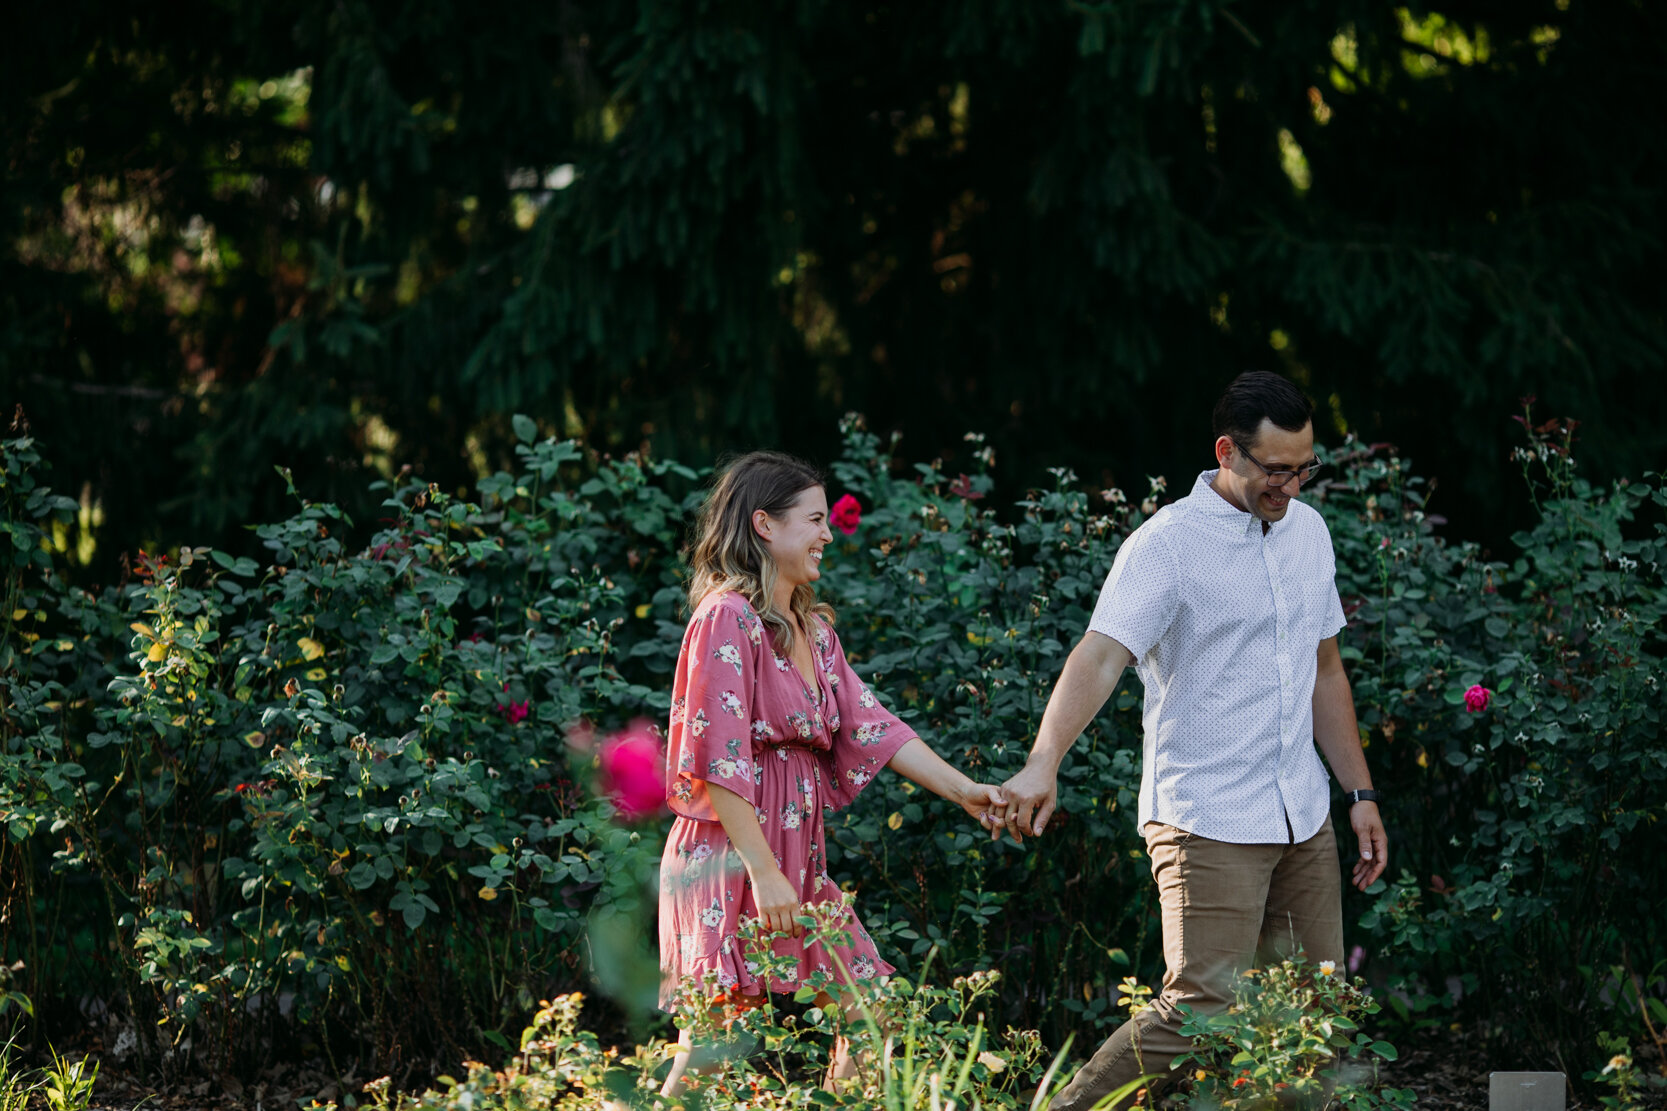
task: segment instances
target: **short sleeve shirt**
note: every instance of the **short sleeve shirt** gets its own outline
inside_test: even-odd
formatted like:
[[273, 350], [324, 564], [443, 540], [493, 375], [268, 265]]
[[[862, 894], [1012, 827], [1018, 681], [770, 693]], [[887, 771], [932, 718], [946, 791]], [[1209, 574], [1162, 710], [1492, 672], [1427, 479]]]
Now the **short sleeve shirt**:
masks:
[[1335, 582], [1335, 558], [1328, 530], [1317, 510], [1297, 500], [1265, 534], [1258, 518], [1232, 505], [1210, 486], [1217, 471], [1202, 472], [1189, 495], [1162, 509], [1123, 541], [1088, 627], [1120, 643], [1134, 655], [1144, 688], [1142, 777], [1137, 822], [1161, 822], [1210, 839], [1239, 843], [1282, 843], [1317, 834], [1329, 811], [1329, 780], [1314, 744], [1312, 702], [1319, 645], [1346, 625]]

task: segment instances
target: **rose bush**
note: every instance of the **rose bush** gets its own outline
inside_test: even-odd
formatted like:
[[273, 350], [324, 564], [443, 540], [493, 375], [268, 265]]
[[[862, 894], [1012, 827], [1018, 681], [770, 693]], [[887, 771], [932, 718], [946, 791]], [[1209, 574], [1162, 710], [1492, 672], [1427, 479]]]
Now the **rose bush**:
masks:
[[[38, 446], [25, 439], [4, 443], [5, 567], [0, 614], [0, 892], [0, 958], [44, 1025], [77, 1023], [74, 998], [104, 999], [167, 1067], [221, 1069], [261, 1058], [273, 1037], [304, 1038], [377, 1067], [450, 1059], [517, 1031], [537, 1000], [600, 981], [631, 1010], [653, 995], [651, 875], [659, 827], [614, 820], [644, 807], [644, 749], [567, 740], [576, 721], [604, 734], [637, 718], [661, 721], [682, 626], [679, 549], [700, 475], [664, 460], [598, 460], [575, 444], [544, 440], [521, 418], [515, 470], [486, 475], [469, 501], [409, 480], [385, 489], [387, 519], [368, 535], [330, 506], [299, 499], [291, 519], [257, 527], [262, 559], [196, 548], [138, 558], [125, 585], [92, 594], [55, 576], [52, 526], [75, 506], [44, 488]], [[1348, 443], [1326, 454], [1336, 476], [1308, 492], [1332, 527], [1349, 624], [1343, 643], [1392, 840], [1392, 882], [1349, 900], [1350, 941], [1396, 1022], [1475, 1021], [1520, 1063], [1583, 1068], [1599, 1027], [1649, 1049], [1645, 1015], [1667, 1017], [1662, 915], [1667, 759], [1659, 742], [1664, 550], [1659, 521], [1667, 495], [1649, 481], [1598, 489], [1578, 479], [1566, 433], [1539, 423], [1523, 458], [1541, 520], [1505, 559], [1439, 537], [1429, 488], [1394, 451]], [[1119, 541], [1168, 495], [1161, 477], [1142, 490], [1092, 489], [1063, 469], [1011, 508], [991, 504], [993, 454], [974, 442], [967, 463], [909, 465], [853, 417], [833, 484], [857, 505], [861, 529], [830, 544], [821, 588], [839, 608], [841, 637], [863, 677], [950, 760], [996, 782], [1021, 766], [1063, 657], [1082, 630]], [[1139, 682], [1129, 674], [1061, 770], [1062, 811], [1042, 842], [992, 844], [956, 812], [887, 774], [828, 826], [832, 874], [856, 888], [865, 922], [905, 976], [936, 946], [945, 976], [996, 965], [1005, 973], [991, 1018], [1085, 1048], [1121, 1019], [1115, 998], [1125, 976], [1153, 982], [1162, 964], [1148, 865], [1131, 816], [1139, 783]]]

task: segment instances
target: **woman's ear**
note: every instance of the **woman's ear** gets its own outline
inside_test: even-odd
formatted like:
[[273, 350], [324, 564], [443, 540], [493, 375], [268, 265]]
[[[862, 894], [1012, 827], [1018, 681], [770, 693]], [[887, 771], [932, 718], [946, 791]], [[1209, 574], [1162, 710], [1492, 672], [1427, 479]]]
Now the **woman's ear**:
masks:
[[751, 523], [756, 534], [767, 543], [771, 542], [773, 521], [764, 509], [756, 509], [752, 515]]

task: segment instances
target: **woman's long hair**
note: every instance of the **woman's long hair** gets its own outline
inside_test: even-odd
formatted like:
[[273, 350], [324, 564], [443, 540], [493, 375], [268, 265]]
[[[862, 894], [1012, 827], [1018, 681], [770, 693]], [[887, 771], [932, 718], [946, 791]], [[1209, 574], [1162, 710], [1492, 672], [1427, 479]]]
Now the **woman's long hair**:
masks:
[[[753, 528], [752, 517], [757, 509], [781, 520], [809, 487], [826, 487], [824, 475], [812, 465], [785, 453], [762, 451], [745, 454], [726, 465], [698, 513], [690, 561], [689, 604], [692, 612], [712, 592], [733, 591], [743, 596], [766, 623], [783, 652], [793, 651], [793, 623], [773, 602], [777, 568], [767, 545]], [[792, 591], [791, 609], [808, 631], [814, 614], [833, 624], [833, 607], [818, 601], [811, 584], [801, 584]]]

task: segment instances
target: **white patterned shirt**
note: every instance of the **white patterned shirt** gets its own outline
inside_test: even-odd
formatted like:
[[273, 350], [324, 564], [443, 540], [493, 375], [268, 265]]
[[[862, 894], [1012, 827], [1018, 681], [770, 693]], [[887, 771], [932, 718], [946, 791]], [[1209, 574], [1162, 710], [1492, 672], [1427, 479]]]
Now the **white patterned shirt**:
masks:
[[1202, 472], [1190, 494], [1157, 513], [1122, 542], [1088, 627], [1119, 642], [1133, 654], [1145, 690], [1143, 764], [1137, 823], [1161, 822], [1209, 839], [1245, 844], [1301, 842], [1319, 831], [1329, 812], [1329, 778], [1314, 745], [1312, 704], [1319, 644], [1346, 625], [1335, 582], [1335, 559], [1327, 527], [1317, 510], [1293, 498], [1284, 518], [1264, 533], [1259, 519], [1227, 502], [1210, 485], [1217, 471]]

